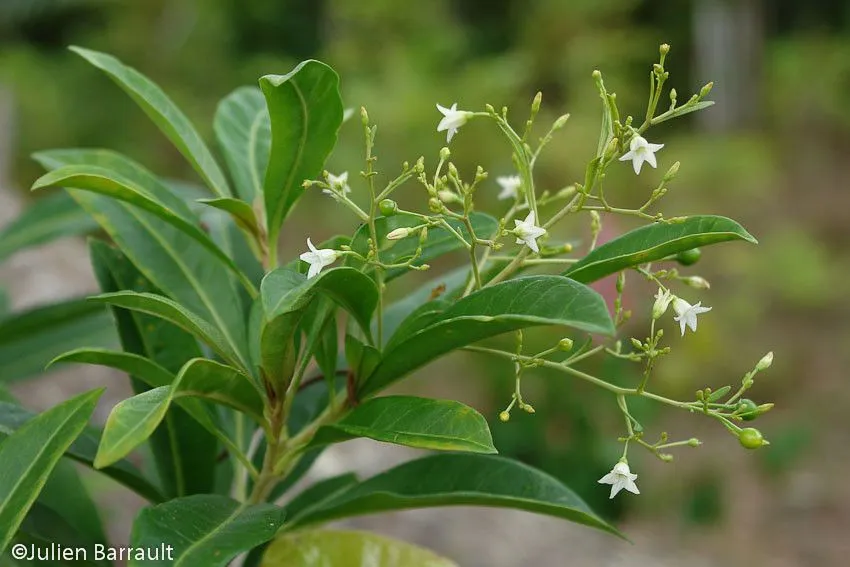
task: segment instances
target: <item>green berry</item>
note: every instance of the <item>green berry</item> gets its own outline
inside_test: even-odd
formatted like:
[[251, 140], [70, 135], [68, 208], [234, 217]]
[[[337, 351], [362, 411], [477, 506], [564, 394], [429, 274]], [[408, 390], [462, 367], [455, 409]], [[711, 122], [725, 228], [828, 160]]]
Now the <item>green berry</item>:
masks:
[[751, 421], [758, 417], [758, 405], [750, 399], [743, 399], [737, 404], [736, 412], [744, 421]]
[[694, 264], [699, 261], [701, 256], [701, 252], [699, 248], [688, 249], [677, 254], [675, 258], [678, 263], [685, 266], [689, 266]]
[[398, 206], [396, 202], [390, 199], [382, 199], [379, 204], [379, 210], [383, 216], [393, 216], [398, 210]]
[[743, 428], [739, 434], [739, 443], [745, 448], [753, 450], [761, 447], [767, 443], [763, 437], [760, 431], [754, 428]]

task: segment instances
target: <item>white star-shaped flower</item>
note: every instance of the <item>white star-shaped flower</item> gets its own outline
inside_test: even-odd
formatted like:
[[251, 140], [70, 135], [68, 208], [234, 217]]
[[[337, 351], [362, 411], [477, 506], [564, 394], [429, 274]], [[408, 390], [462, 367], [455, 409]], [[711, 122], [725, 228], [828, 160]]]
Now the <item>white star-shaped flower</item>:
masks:
[[680, 323], [682, 337], [684, 337], [686, 326], [696, 333], [697, 328], [697, 315], [711, 311], [712, 307], [702, 307], [700, 302], [694, 305], [689, 304], [688, 302], [676, 297], [673, 301], [673, 308], [677, 315], [673, 319]]
[[657, 165], [656, 158], [654, 154], [664, 147], [664, 144], [654, 144], [650, 143], [644, 138], [636, 134], [631, 140], [630, 145], [630, 150], [620, 157], [620, 161], [632, 161], [634, 170], [636, 174], [640, 174], [643, 163], [646, 162], [652, 167], [656, 169]]
[[521, 185], [521, 179], [517, 174], [512, 176], [501, 176], [496, 178], [496, 182], [501, 186], [502, 190], [498, 195], [498, 199], [503, 200], [503, 199], [516, 198]]
[[438, 104], [436, 105], [438, 110], [444, 115], [439, 123], [437, 129], [438, 132], [447, 131], [447, 142], [448, 144], [460, 127], [464, 125], [473, 114], [470, 112], [457, 110], [457, 103], [454, 103], [450, 108], [446, 108]]
[[333, 194], [334, 192], [343, 194], [351, 192], [351, 190], [347, 183], [348, 177], [348, 172], [346, 171], [337, 176], [328, 172], [327, 181], [331, 188], [329, 189], [323, 189], [323, 193], [328, 194]]
[[547, 233], [546, 230], [536, 225], [535, 213], [532, 210], [523, 221], [515, 220], [515, 228], [512, 233], [517, 237], [516, 244], [526, 244], [535, 253], [539, 253], [539, 248], [536, 239]]
[[612, 486], [609, 499], [613, 499], [620, 490], [624, 489], [635, 494], [641, 494], [634, 481], [639, 477], [631, 472], [627, 462], [619, 461], [610, 472], [597, 481], [598, 483], [605, 484], [611, 484]]
[[301, 254], [300, 259], [309, 264], [309, 269], [307, 275], [308, 279], [319, 275], [323, 268], [335, 262], [339, 255], [338, 251], [331, 249], [317, 249], [313, 244], [310, 238], [306, 238], [309, 251]]

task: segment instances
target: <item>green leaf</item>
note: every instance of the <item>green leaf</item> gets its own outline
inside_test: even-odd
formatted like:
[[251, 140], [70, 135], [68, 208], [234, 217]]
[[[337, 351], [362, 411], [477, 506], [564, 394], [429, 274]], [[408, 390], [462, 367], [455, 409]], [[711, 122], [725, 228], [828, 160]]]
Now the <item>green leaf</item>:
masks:
[[49, 366], [60, 363], [81, 363], [105, 366], [125, 372], [140, 379], [151, 387], [157, 387], [170, 385], [174, 378], [173, 374], [152, 360], [136, 354], [106, 349], [81, 348], [64, 353], [50, 361]]
[[301, 63], [287, 75], [265, 75], [260, 80], [260, 86], [265, 97], [270, 117], [272, 138], [269, 165], [264, 182], [264, 196], [266, 208], [269, 242], [276, 243], [284, 219], [303, 192], [303, 181], [318, 178], [326, 159], [336, 143], [338, 129], [342, 123], [343, 107], [339, 92], [339, 77], [330, 67], [318, 61], [309, 60]]
[[162, 386], [141, 393], [120, 402], [113, 408], [106, 422], [103, 435], [94, 462], [95, 468], [101, 468], [109, 465], [126, 456], [136, 447], [148, 439], [164, 418], [171, 400], [171, 388], [167, 386]]
[[614, 327], [603, 298], [590, 288], [562, 276], [543, 275], [518, 278], [483, 288], [454, 303], [426, 327], [408, 336], [384, 352], [382, 359], [370, 376], [366, 377], [360, 393], [366, 395], [379, 391], [413, 370], [447, 353], [480, 340], [518, 329], [542, 325], [562, 325], [593, 333], [613, 334]]
[[75, 46], [70, 49], [104, 72], [126, 92], [143, 110], [189, 162], [214, 193], [225, 198], [231, 195], [225, 176], [202, 139], [189, 120], [163, 91], [155, 84], [136, 70], [125, 65], [113, 56]]
[[259, 423], [264, 423], [264, 404], [263, 399], [258, 389], [248, 376], [234, 368], [211, 360], [200, 358], [189, 361], [181, 372], [179, 380], [175, 381], [174, 396], [178, 399], [184, 396], [199, 397], [217, 403], [225, 405], [249, 415]]
[[256, 216], [252, 207], [241, 200], [229, 198], [222, 198], [218, 199], [201, 199], [199, 202], [228, 213], [237, 225], [243, 230], [257, 238], [262, 235], [262, 230], [257, 221]]
[[329, 530], [319, 530], [288, 535], [277, 538], [268, 548], [259, 567], [458, 567], [455, 562], [437, 555], [430, 551], [405, 542], [365, 532]]
[[[93, 552], [95, 544], [104, 542], [96, 540], [92, 540], [81, 534], [77, 524], [73, 518], [69, 519], [64, 517], [49, 507], [42, 504], [39, 500], [34, 503], [19, 529], [14, 539], [15, 544], [25, 545], [29, 550], [32, 545], [38, 550], [46, 550], [64, 548], [83, 548], [87, 551], [85, 560], [81, 555], [74, 554], [67, 560], [57, 558], [48, 562], [42, 562], [36, 558], [32, 561], [25, 560], [10, 565], [24, 567], [37, 567], [48, 564], [52, 567], [100, 567], [111, 566], [112, 562], [104, 561], [94, 561]], [[0, 556], [0, 566], [9, 567], [10, 563], [4, 563]]]
[[370, 320], [378, 300], [377, 288], [374, 282], [360, 271], [347, 267], [330, 269], [311, 279], [297, 272], [284, 268], [280, 268], [266, 275], [261, 285], [261, 296], [265, 321], [262, 329], [260, 341], [262, 366], [270, 380], [276, 384], [286, 378], [286, 364], [282, 362], [294, 356], [291, 344], [299, 324], [314, 297], [318, 294], [329, 298], [348, 311], [367, 333]]
[[519, 462], [495, 455], [458, 453], [432, 455], [408, 462], [377, 475], [351, 488], [340, 492], [300, 515], [290, 519], [286, 526], [287, 530], [347, 517], [416, 508], [457, 505], [468, 505], [513, 508], [557, 517], [604, 530], [619, 535], [617, 531], [589, 509], [580, 497], [556, 479], [547, 474]]
[[168, 565], [176, 567], [223, 567], [229, 564], [233, 558], [273, 538], [282, 521], [282, 510], [270, 504], [248, 506], [222, 496], [212, 495], [198, 495], [171, 501], [160, 505], [144, 509], [135, 520], [131, 537], [131, 546], [139, 548], [158, 548], [163, 543], [173, 546], [172, 561], [148, 562], [130, 560], [129, 567], [138, 567], [148, 565]]
[[[408, 228], [423, 224], [422, 220], [412, 215], [402, 213], [389, 217], [376, 218], [376, 232], [379, 245], [378, 249], [381, 262], [388, 264], [404, 262], [412, 257], [419, 245], [419, 238], [413, 236], [400, 240], [388, 240], [385, 235], [398, 228]], [[463, 244], [450, 232], [443, 227], [430, 228], [421, 254], [416, 260], [416, 264], [426, 263], [451, 252], [463, 249]], [[498, 229], [498, 221], [491, 216], [483, 213], [473, 212], [469, 217], [477, 238], [490, 239], [494, 237]], [[368, 253], [369, 226], [363, 224], [355, 234], [351, 244], [353, 250], [364, 256]], [[448, 224], [455, 230], [468, 240], [470, 234], [462, 222], [454, 219], [448, 219]], [[389, 281], [410, 271], [408, 268], [393, 268], [386, 271], [385, 279]], [[352, 258], [351, 265], [359, 266], [361, 264]]]
[[721, 216], [704, 215], [687, 217], [683, 222], [667, 223], [655, 223], [633, 230], [598, 247], [566, 271], [564, 275], [587, 284], [626, 268], [649, 262], [657, 261], [684, 250], [732, 240], [742, 240], [756, 244], [757, 240], [735, 221]]
[[685, 115], [711, 106], [715, 104], [714, 101], [702, 101], [692, 104], [685, 104], [675, 109], [670, 113], [665, 113], [656, 117], [651, 120], [651, 125], [656, 125], [671, 119]]
[[[159, 477], [165, 494], [172, 497], [213, 491], [219, 446], [215, 437], [181, 408], [172, 408], [166, 415], [165, 420], [150, 438], [149, 443]], [[162, 367], [172, 376], [177, 374], [187, 361], [202, 355], [198, 342], [193, 336], [167, 321], [138, 312], [111, 307], [124, 351], [149, 359]], [[117, 249], [101, 241], [90, 240], [90, 253], [94, 271], [102, 291], [109, 292], [124, 290], [159, 293], [158, 289]], [[147, 383], [131, 374], [131, 384], [135, 393], [140, 393], [154, 387], [165, 385], [171, 381]], [[99, 443], [94, 443], [90, 452], [89, 462], [92, 462]], [[149, 372], [144, 378], [152, 380]], [[160, 380], [167, 379], [160, 373]]]
[[[129, 488], [147, 500], [154, 502], [160, 502], [166, 499], [158, 488], [153, 485], [136, 467], [126, 460], [120, 460], [100, 471], [119, 483]], [[102, 433], [93, 427], [86, 427], [83, 431], [65, 452], [65, 456], [83, 464], [93, 468], [93, 464]], [[35, 414], [13, 403], [0, 402], [0, 434], [11, 435], [24, 424], [34, 418]]]
[[131, 291], [118, 292], [102, 294], [89, 298], [90, 301], [112, 305], [156, 316], [170, 322], [201, 339], [225, 360], [244, 369], [249, 366], [233, 349], [221, 332], [215, 327], [178, 303], [162, 296], [150, 293], [139, 293]]
[[[38, 179], [32, 186], [33, 191], [53, 187], [64, 187], [89, 191], [122, 201], [149, 212], [195, 240], [225, 264], [236, 275], [249, 291], [255, 292], [253, 285], [241, 271], [231, 258], [226, 255], [199, 226], [198, 220], [178, 198], [163, 202], [157, 194], [112, 170], [99, 166], [87, 164], [63, 166], [47, 173]], [[173, 204], [175, 200], [183, 206], [173, 209], [169, 207], [169, 202]]]
[[64, 457], [57, 464], [39, 496], [37, 502], [48, 507], [75, 527], [76, 531], [89, 543], [106, 543], [106, 537], [97, 508], [73, 463]]
[[341, 491], [351, 487], [359, 482], [357, 477], [353, 472], [324, 479], [305, 489], [290, 501], [285, 507], [286, 515], [292, 517], [299, 515], [308, 509], [319, 505], [324, 501], [330, 498]]
[[71, 299], [43, 307], [38, 307], [0, 319], [0, 382], [10, 382], [42, 374], [49, 361], [62, 352], [82, 346], [92, 346], [109, 347], [116, 346], [118, 342], [109, 311], [102, 306], [93, 304], [83, 299]]
[[251, 204], [263, 191], [263, 181], [268, 164], [271, 145], [271, 126], [266, 102], [260, 89], [253, 87], [240, 87], [226, 97], [219, 103], [214, 120], [215, 135], [222, 150], [237, 191], [242, 199]]
[[102, 393], [102, 389], [76, 396], [48, 410], [26, 423], [0, 444], [0, 503], [0, 554], [5, 549], [47, 480], [54, 466], [74, 440], [83, 430], [94, 410], [98, 399]]
[[389, 396], [371, 399], [356, 407], [340, 421], [321, 427], [308, 446], [317, 446], [344, 441], [360, 437], [417, 448], [444, 451], [466, 451], [480, 453], [497, 453], [486, 420], [474, 409], [462, 403], [450, 400], [440, 400], [408, 396]]
[[66, 194], [62, 192], [42, 198], [29, 205], [16, 219], [0, 231], [0, 261], [23, 249], [45, 243], [61, 237], [89, 233], [97, 229], [97, 223]]
[[[162, 292], [216, 326], [231, 350], [243, 356], [247, 351], [245, 321], [247, 317], [244, 304], [231, 271], [220, 259], [196, 241], [151, 213], [119, 201], [93, 193], [70, 189], [69, 193], [94, 217], [143, 276]], [[48, 169], [79, 163], [98, 165], [126, 174], [127, 163], [111, 155], [104, 156], [103, 152], [79, 150], [57, 150], [36, 154], [36, 159]]]

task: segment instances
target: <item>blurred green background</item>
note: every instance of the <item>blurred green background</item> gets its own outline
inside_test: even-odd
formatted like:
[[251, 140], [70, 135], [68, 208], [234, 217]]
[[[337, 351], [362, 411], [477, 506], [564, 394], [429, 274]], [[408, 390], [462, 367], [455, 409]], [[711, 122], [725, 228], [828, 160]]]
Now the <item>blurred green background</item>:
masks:
[[[163, 176], [195, 180], [187, 164], [122, 92], [64, 48], [71, 43], [111, 53], [156, 80], [211, 140], [211, 120], [217, 101], [239, 85], [254, 84], [261, 74], [288, 72], [301, 58], [320, 58], [338, 70], [347, 107], [366, 106], [378, 128], [379, 171], [393, 177], [403, 161], [423, 155], [431, 167], [445, 138], [434, 130], [439, 119], [434, 103], [477, 109], [488, 103], [510, 106], [517, 121], [538, 89], [545, 95], [541, 123], [568, 111], [573, 117], [544, 154], [538, 170], [540, 187], [556, 189], [581, 178], [598, 140], [599, 110], [591, 70], [602, 69], [608, 89], [617, 92], [621, 112], [642, 116], [647, 94], [647, 74], [662, 41], [673, 45], [667, 66], [681, 102], [713, 79], [715, 108], [651, 129], [649, 140], [665, 144], [658, 168], [636, 178], [628, 167], [613, 168], [607, 183], [609, 198], [627, 205], [638, 204], [675, 160], [683, 164], [661, 208], [668, 214], [713, 213], [735, 217], [760, 240], [760, 246], [728, 245], [705, 251], [702, 261], [687, 272], [707, 277], [713, 289], [698, 296], [715, 310], [700, 320], [700, 332], [683, 340], [667, 329], [674, 353], [658, 367], [654, 388], [687, 399], [698, 387], [734, 384], [768, 350], [776, 351], [775, 366], [758, 378], [752, 397], [778, 405], [757, 423], [773, 445], [757, 453], [746, 453], [719, 425], [651, 406], [634, 409], [653, 432], [668, 430], [674, 438], [701, 437], [704, 447], [680, 452], [672, 465], [634, 451], [631, 467], [640, 473], [642, 496], [607, 500], [607, 490], [595, 482], [617, 460], [620, 417], [609, 396], [561, 377], [535, 372], [525, 380], [526, 395], [538, 412], [493, 425], [497, 447], [564, 479], [601, 512], [652, 538], [672, 538], [736, 565], [846, 565], [850, 521], [850, 485], [842, 482], [848, 465], [850, 332], [847, 282], [850, 265], [850, 1], [819, 1], [478, 0], [405, 3], [389, 0], [0, 0], [0, 99], [14, 120], [0, 123], [0, 183], [23, 192], [41, 172], [28, 155], [39, 148], [105, 146], [126, 153]], [[402, 389], [461, 398], [494, 417], [511, 398], [511, 368], [478, 357], [454, 356], [436, 371], [422, 371]], [[309, 193], [284, 231], [286, 253], [300, 252], [307, 230], [316, 240], [354, 228], [354, 220], [322, 196]], [[470, 123], [452, 143], [453, 160], [467, 173], [480, 163], [495, 176], [510, 173], [510, 152], [490, 124]], [[362, 169], [362, 135], [354, 120], [344, 126], [330, 171]], [[625, 304], [636, 312], [627, 330], [643, 337], [653, 289], [631, 278]], [[605, 362], [594, 369], [627, 384], [635, 380], [631, 367]], [[412, 184], [398, 198], [406, 206], [425, 207], [424, 193]], [[586, 238], [586, 221], [567, 228], [564, 235]], [[614, 233], [636, 226], [614, 218], [605, 225]], [[542, 344], [552, 344], [552, 332], [532, 334]]]

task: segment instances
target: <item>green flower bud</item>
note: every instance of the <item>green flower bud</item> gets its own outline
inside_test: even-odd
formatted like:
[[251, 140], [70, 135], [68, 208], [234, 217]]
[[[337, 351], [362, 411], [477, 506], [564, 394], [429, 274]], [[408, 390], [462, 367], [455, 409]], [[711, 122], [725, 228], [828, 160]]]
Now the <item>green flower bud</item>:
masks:
[[663, 177], [662, 182], [666, 183], [674, 179], [677, 174], [680, 167], [680, 162], [676, 161], [668, 170]]
[[701, 442], [696, 438], [690, 438], [688, 441], [688, 446], [693, 447], [697, 447], [701, 445]]
[[460, 197], [452, 191], [446, 190], [442, 190], [437, 192], [438, 199], [444, 203], [448, 204], [461, 202]]
[[713, 82], [710, 82], [705, 85], [704, 85], [700, 91], [699, 96], [700, 99], [705, 97], [709, 94], [713, 87]]
[[666, 55], [669, 53], [670, 49], [670, 45], [665, 43], [666, 44], [661, 44], [659, 50], [661, 55]]
[[707, 280], [699, 276], [692, 276], [685, 278], [685, 284], [693, 288], [705, 290], [710, 289], [710, 285]]
[[764, 439], [760, 431], [754, 428], [743, 428], [738, 435], [740, 444], [745, 448], [752, 450], [757, 449], [769, 443]]
[[774, 355], [772, 351], [768, 353], [757, 363], [756, 368], [759, 371], [763, 371], [769, 368], [772, 364]]
[[538, 91], [533, 99], [532, 104], [531, 110], [532, 114], [537, 114], [540, 108], [542, 101], [542, 92]]
[[364, 126], [367, 126], [369, 123], [369, 117], [366, 108], [362, 106], [360, 110], [361, 121]]
[[387, 217], [392, 216], [396, 214], [398, 210], [398, 205], [394, 200], [388, 199], [383, 199], [379, 204], [379, 209], [382, 215]]
[[573, 339], [567, 338], [562, 338], [558, 344], [558, 349], [565, 352], [572, 350], [574, 343]]
[[678, 263], [682, 265], [689, 266], [694, 264], [700, 260], [701, 254], [701, 250], [698, 248], [695, 248], [687, 250], [681, 252], [676, 255], [675, 259]]
[[442, 210], [442, 204], [440, 200], [436, 198], [432, 198], [428, 200], [429, 211], [436, 213], [440, 213]]
[[749, 399], [743, 399], [738, 402], [735, 412], [738, 415], [745, 421], [753, 421], [759, 414], [757, 404]]
[[439, 155], [440, 159], [445, 160], [446, 160], [450, 157], [451, 153], [451, 152], [448, 147], [444, 147], [440, 150]]
[[570, 117], [570, 114], [564, 114], [557, 118], [553, 126], [553, 130], [557, 130], [562, 128], [566, 123]]
[[386, 237], [389, 240], [398, 240], [406, 238], [411, 234], [411, 229], [406, 227], [403, 227], [392, 230]]
[[502, 411], [499, 415], [499, 419], [503, 422], [508, 422], [510, 418], [510, 413], [507, 411]]

